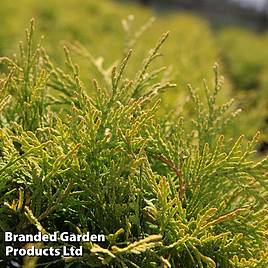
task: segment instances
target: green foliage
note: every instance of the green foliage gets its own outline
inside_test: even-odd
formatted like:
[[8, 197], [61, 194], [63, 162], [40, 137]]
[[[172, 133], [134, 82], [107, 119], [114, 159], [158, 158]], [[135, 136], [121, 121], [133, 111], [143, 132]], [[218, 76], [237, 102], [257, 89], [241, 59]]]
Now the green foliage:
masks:
[[255, 33], [248, 30], [242, 30], [239, 28], [228, 28], [223, 30], [220, 34], [220, 40], [222, 48], [223, 57], [225, 62], [227, 66], [227, 69], [231, 76], [235, 86], [239, 89], [248, 90], [260, 87], [260, 80], [263, 69], [267, 64], [268, 57], [267, 46], [267, 41], [265, 36], [259, 36]]
[[[260, 141], [267, 141], [267, 110], [265, 101], [267, 97], [266, 82], [267, 37], [258, 35], [248, 31], [239, 29], [224, 29], [219, 36], [213, 32], [207, 21], [199, 16], [183, 12], [177, 13], [157, 12], [131, 2], [125, 3], [109, 0], [95, 1], [85, 0], [47, 1], [21, 0], [20, 5], [8, 0], [2, 0], [0, 5], [1, 9], [0, 52], [4, 55], [12, 55], [15, 49], [15, 44], [22, 39], [23, 30], [32, 17], [38, 18], [38, 31], [46, 36], [42, 42], [54, 63], [62, 67], [65, 60], [59, 44], [69, 41], [75, 45], [77, 53], [73, 53], [73, 58], [80, 66], [80, 79], [85, 82], [89, 79], [98, 78], [100, 86], [105, 86], [109, 80], [109, 74], [119, 58], [123, 58], [130, 48], [134, 49], [131, 58], [131, 63], [127, 66], [125, 73], [128, 77], [132, 77], [138, 72], [145, 53], [157, 39], [160, 32], [170, 31], [170, 40], [164, 45], [167, 52], [155, 64], [155, 70], [165, 66], [170, 66], [162, 71], [164, 75], [163, 80], [167, 77], [179, 86], [162, 94], [162, 103], [160, 113], [164, 114], [171, 109], [179, 109], [184, 105], [185, 112], [193, 113], [192, 105], [188, 100], [187, 84], [191, 82], [194, 87], [198, 87], [202, 79], [206, 76], [209, 87], [213, 84], [213, 74], [210, 70], [215, 61], [220, 63], [227, 81], [225, 89], [219, 92], [218, 100], [222, 103], [233, 97], [237, 100], [235, 105], [245, 111], [240, 118], [239, 124], [233, 125], [231, 136], [238, 137], [241, 131], [245, 134], [247, 139], [251, 139], [257, 130], [262, 130]], [[107, 71], [108, 79], [103, 80], [100, 71]], [[205, 102], [203, 91], [201, 90], [200, 99]], [[124, 22], [121, 27], [120, 19]], [[231, 92], [232, 87], [236, 90]], [[261, 90], [256, 91], [256, 87]]]
[[[0, 32], [0, 50], [5, 55], [12, 55], [15, 49], [13, 45], [23, 38], [21, 34], [29, 21], [32, 17], [38, 18], [37, 23], [37, 29], [45, 36], [43, 43], [53, 61], [63, 67], [65, 59], [59, 45], [67, 40], [73, 43], [78, 40], [87, 51], [87, 55], [92, 52], [105, 71], [127, 52], [129, 48], [135, 48], [131, 59], [131, 63], [125, 71], [128, 76], [132, 77], [139, 69], [145, 53], [157, 40], [160, 32], [171, 31], [170, 40], [165, 45], [165, 51], [173, 51], [161, 57], [154, 67], [169, 66], [165, 73], [172, 76], [172, 80], [178, 84], [178, 89], [174, 89], [163, 95], [163, 103], [162, 108], [175, 108], [187, 95], [186, 85], [190, 82], [197, 86], [202, 78], [207, 77], [209, 83], [214, 80], [210, 70], [215, 61], [220, 62], [218, 48], [208, 23], [203, 19], [197, 16], [183, 13], [177, 14], [160, 14], [132, 3], [122, 4], [109, 0], [96, 1], [84, 0], [72, 0], [60, 1], [48, 0], [44, 2], [31, 0], [21, 0], [20, 5], [16, 5], [8, 0], [2, 0], [0, 6], [4, 13], [1, 17], [3, 23]], [[81, 57], [74, 55], [74, 59], [81, 67], [81, 80], [86, 81], [89, 77], [93, 79], [97, 77], [102, 82], [99, 72], [94, 69], [86, 56]], [[220, 98], [225, 100], [229, 93], [228, 85]], [[141, 36], [143, 41], [138, 43]], [[123, 27], [120, 26], [123, 19]]]
[[227, 28], [222, 31], [219, 36], [219, 43], [221, 47], [221, 52], [224, 63], [235, 88], [238, 104], [242, 109], [246, 111], [239, 121], [240, 129], [247, 133], [248, 137], [252, 137], [256, 129], [260, 129], [262, 132], [261, 140], [267, 141], [267, 136], [268, 132], [267, 127], [267, 112], [268, 112], [266, 100], [268, 96], [267, 93], [267, 84], [266, 80], [268, 67], [268, 56], [267, 45], [268, 43], [267, 34], [260, 35], [248, 30], [242, 30], [239, 28]]
[[[215, 81], [213, 89], [205, 83], [204, 94], [206, 103], [190, 85], [189, 89], [194, 112], [190, 117], [188, 112], [159, 117], [159, 92], [174, 86], [159, 69], [157, 61], [162, 46], [169, 34], [164, 34], [140, 65], [140, 70], [130, 78], [125, 70], [131, 62], [132, 50], [128, 50], [120, 61], [107, 71], [99, 61], [82, 47], [72, 46], [90, 59], [98, 73], [99, 78], [91, 83], [81, 81], [79, 67], [73, 62], [69, 49], [65, 47], [66, 63], [64, 70], [55, 66], [40, 45], [33, 45], [33, 24], [18, 57], [13, 59], [3, 58], [4, 69], [9, 71], [1, 74], [0, 185], [0, 232], [9, 231], [16, 233], [34, 233], [38, 230], [44, 233], [71, 231], [77, 233], [87, 232], [105, 234], [107, 240], [104, 244], [82, 243], [84, 254], [82, 258], [33, 259], [44, 267], [218, 267], [267, 267], [267, 229], [268, 225], [267, 200], [268, 189], [267, 176], [268, 158], [259, 161], [255, 160], [255, 147], [259, 133], [249, 143], [243, 142], [243, 136], [236, 140], [227, 140], [223, 137], [228, 131], [228, 125], [238, 113], [232, 106], [232, 101], [222, 104], [216, 100], [223, 84], [216, 64], [214, 68]], [[0, 243], [1, 262], [6, 264], [8, 260], [4, 256], [4, 243]], [[24, 263], [26, 268], [31, 260], [25, 258]], [[38, 246], [55, 247], [53, 243]]]

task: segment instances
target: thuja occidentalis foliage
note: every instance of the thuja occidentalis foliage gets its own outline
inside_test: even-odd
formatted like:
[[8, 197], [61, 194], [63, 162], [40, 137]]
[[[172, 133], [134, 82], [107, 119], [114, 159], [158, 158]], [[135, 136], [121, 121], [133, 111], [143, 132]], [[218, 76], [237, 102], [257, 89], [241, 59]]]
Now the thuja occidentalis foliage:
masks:
[[[13, 58], [0, 58], [5, 71], [1, 74], [0, 161], [0, 225], [1, 233], [8, 231], [15, 233], [48, 233], [67, 231], [80, 234], [88, 232], [106, 235], [106, 243], [81, 243], [85, 252], [81, 258], [37, 258], [11, 259], [4, 256], [4, 242], [0, 243], [0, 264], [6, 266], [11, 262], [24, 262], [25, 267], [117, 267], [247, 267], [266, 268], [268, 264], [267, 235], [268, 226], [267, 199], [268, 190], [267, 177], [267, 158], [259, 161], [255, 155], [255, 147], [259, 133], [249, 142], [244, 141], [243, 136], [234, 141], [225, 139], [226, 127], [239, 112], [232, 108], [233, 100], [221, 105], [217, 104], [217, 95], [223, 85], [215, 64], [215, 83], [212, 89], [204, 82], [205, 102], [189, 84], [189, 92], [193, 110], [192, 117], [180, 115], [163, 116], [158, 112], [161, 106], [159, 92], [176, 86], [168, 81], [163, 73], [165, 68], [154, 70], [154, 63], [160, 55], [161, 47], [168, 37], [168, 33], [163, 34], [154, 48], [150, 50], [135, 77], [131, 78], [124, 77], [132, 52], [131, 47], [118, 64], [107, 69], [81, 45], [65, 46], [66, 64], [64, 69], [55, 66], [40, 44], [35, 44], [33, 37], [34, 27], [32, 21], [30, 30], [26, 32], [26, 43], [21, 43], [18, 55]], [[90, 60], [102, 78], [91, 83], [80, 81], [79, 68], [72, 60], [70, 49]], [[47, 243], [35, 245], [39, 247], [62, 247], [64, 242], [58, 244]]]

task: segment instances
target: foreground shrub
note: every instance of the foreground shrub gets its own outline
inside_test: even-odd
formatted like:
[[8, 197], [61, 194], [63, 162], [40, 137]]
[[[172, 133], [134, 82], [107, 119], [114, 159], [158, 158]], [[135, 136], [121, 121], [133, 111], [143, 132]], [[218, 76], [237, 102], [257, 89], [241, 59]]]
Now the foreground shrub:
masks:
[[[232, 109], [232, 101], [222, 105], [217, 104], [217, 96], [222, 86], [222, 80], [215, 65], [215, 84], [212, 90], [205, 84], [206, 103], [202, 103], [194, 89], [189, 85], [189, 91], [195, 112], [192, 119], [182, 114], [159, 117], [159, 92], [175, 86], [161, 77], [161, 69], [153, 70], [149, 68], [159, 56], [160, 49], [169, 34], [164, 34], [145, 59], [135, 77], [131, 79], [125, 77], [124, 72], [133, 50], [128, 51], [122, 61], [110, 70], [102, 73], [103, 77], [101, 83], [95, 80], [90, 84], [83, 84], [79, 78], [79, 67], [73, 63], [66, 47], [66, 70], [54, 67], [45, 52], [39, 45], [35, 48], [32, 37], [33, 27], [27, 34], [27, 42], [20, 50], [20, 55], [15, 59], [1, 58], [7, 72], [1, 76], [1, 107], [0, 218], [1, 232], [8, 231], [15, 233], [48, 233], [67, 231], [77, 233], [97, 233], [106, 235], [106, 242], [101, 244], [91, 243], [81, 243], [85, 252], [81, 258], [56, 258], [24, 259], [25, 267], [31, 262], [36, 262], [43, 267], [237, 267], [267, 267], [267, 159], [258, 162], [254, 160], [254, 148], [258, 138], [258, 133], [248, 145], [243, 142], [243, 135], [237, 141], [225, 140], [224, 135], [229, 124], [238, 112]], [[4, 257], [5, 243], [1, 241], [1, 263], [6, 266], [12, 259]], [[63, 247], [63, 242], [35, 245], [39, 247]], [[16, 262], [22, 261], [14, 258]]]

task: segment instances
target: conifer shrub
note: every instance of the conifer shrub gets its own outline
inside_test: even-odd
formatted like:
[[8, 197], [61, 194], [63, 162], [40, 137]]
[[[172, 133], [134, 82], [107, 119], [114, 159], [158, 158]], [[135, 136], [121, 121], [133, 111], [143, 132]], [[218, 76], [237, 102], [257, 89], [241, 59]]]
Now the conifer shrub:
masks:
[[[168, 37], [168, 33], [163, 34], [153, 49], [151, 49], [133, 78], [126, 77], [125, 69], [131, 59], [132, 49], [108, 72], [102, 72], [102, 81], [82, 82], [79, 76], [79, 66], [73, 62], [69, 49], [65, 47], [66, 65], [64, 69], [55, 66], [42, 47], [33, 41], [33, 23], [26, 35], [26, 43], [20, 45], [20, 53], [14, 58], [0, 58], [5, 71], [1, 75], [0, 86], [1, 90], [0, 169], [0, 225], [1, 233], [8, 231], [15, 233], [49, 233], [66, 231], [80, 234], [86, 232], [104, 234], [107, 240], [102, 243], [65, 243], [77, 246], [82, 245], [84, 252], [82, 257], [15, 259], [5, 257], [5, 242], [0, 242], [0, 265], [5, 267], [15, 262], [24, 262], [24, 267], [93, 267], [244, 267], [266, 268], [268, 264], [267, 237], [268, 218], [267, 211], [267, 159], [256, 160], [255, 147], [259, 134], [255, 135], [252, 141], [245, 143], [242, 136], [235, 140], [225, 138], [229, 125], [238, 113], [232, 106], [232, 100], [220, 105], [216, 99], [222, 87], [222, 79], [219, 75], [217, 65], [214, 66], [215, 81], [212, 89], [204, 83], [206, 102], [202, 101], [193, 87], [188, 87], [193, 109], [191, 117], [186, 113], [159, 116], [159, 92], [176, 86], [165, 79], [161, 80], [161, 72], [153, 67], [160, 54], [161, 47]], [[37, 244], [36, 247], [62, 247], [64, 242]], [[18, 242], [17, 247], [29, 246]]]

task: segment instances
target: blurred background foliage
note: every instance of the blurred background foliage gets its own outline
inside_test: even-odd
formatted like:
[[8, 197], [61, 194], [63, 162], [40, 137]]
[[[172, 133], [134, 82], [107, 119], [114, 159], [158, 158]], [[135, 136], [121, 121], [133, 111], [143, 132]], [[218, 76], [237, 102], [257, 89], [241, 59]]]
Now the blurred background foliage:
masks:
[[[228, 17], [229, 12], [241, 17], [241, 10], [236, 6], [227, 7], [224, 2], [206, 0], [200, 1], [143, 1], [105, 0], [99, 1], [85, 0], [45, 1], [23, 0], [19, 2], [5, 0], [1, 0], [0, 7], [0, 55], [11, 56], [16, 50], [16, 43], [24, 38], [23, 33], [31, 18], [36, 18], [36, 28], [40, 35], [44, 35], [43, 43], [52, 59], [62, 66], [64, 62], [64, 54], [61, 48], [63, 44], [79, 42], [94, 56], [98, 63], [103, 63], [103, 68], [107, 69], [131, 47], [135, 46], [135, 52], [127, 71], [130, 76], [135, 74], [142, 64], [142, 60], [162, 32], [170, 31], [170, 37], [165, 46], [165, 54], [159, 61], [159, 66], [165, 65], [173, 67], [166, 70], [166, 75], [171, 77], [173, 81], [177, 83], [177, 87], [163, 94], [163, 111], [173, 109], [179, 110], [184, 105], [190, 114], [193, 110], [188, 103], [187, 83], [191, 83], [195, 87], [200, 86], [204, 77], [211, 85], [213, 77], [212, 67], [214, 62], [218, 62], [225, 77], [225, 89], [219, 99], [223, 101], [232, 97], [236, 98], [235, 106], [246, 111], [239, 118], [239, 124], [230, 129], [230, 136], [237, 136], [242, 132], [246, 133], [247, 138], [251, 138], [259, 128], [262, 132], [262, 136], [258, 151], [265, 152], [268, 146], [268, 133], [267, 129], [268, 107], [267, 101], [268, 97], [268, 37], [262, 25], [265, 21], [264, 12], [257, 13], [252, 10], [246, 10], [247, 18], [243, 21], [238, 19], [234, 16]], [[82, 77], [84, 81], [98, 76], [96, 69], [86, 57], [74, 53], [76, 62], [81, 66]], [[153, 23], [151, 17], [157, 18]], [[256, 24], [255, 18], [259, 18]], [[260, 22], [262, 31], [260, 33]]]

